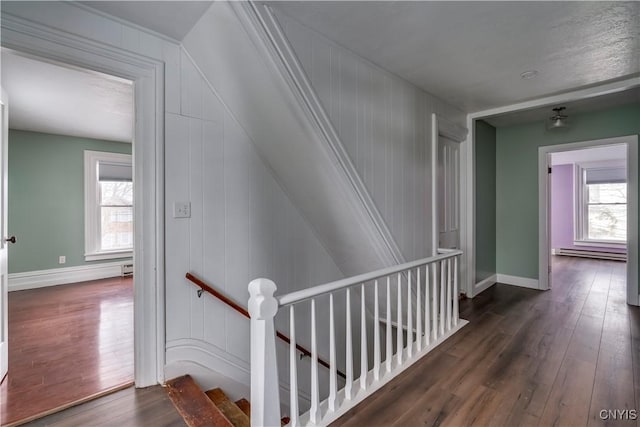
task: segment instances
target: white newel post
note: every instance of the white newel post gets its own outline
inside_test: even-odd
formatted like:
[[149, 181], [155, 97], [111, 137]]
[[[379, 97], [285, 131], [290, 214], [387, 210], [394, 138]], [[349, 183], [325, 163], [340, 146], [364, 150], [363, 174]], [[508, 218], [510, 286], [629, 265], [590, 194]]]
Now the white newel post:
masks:
[[280, 427], [279, 383], [277, 369], [274, 318], [278, 309], [278, 303], [274, 296], [277, 287], [273, 281], [266, 279], [254, 279], [247, 288], [250, 294], [249, 305], [249, 311], [251, 318], [251, 423], [252, 427]]

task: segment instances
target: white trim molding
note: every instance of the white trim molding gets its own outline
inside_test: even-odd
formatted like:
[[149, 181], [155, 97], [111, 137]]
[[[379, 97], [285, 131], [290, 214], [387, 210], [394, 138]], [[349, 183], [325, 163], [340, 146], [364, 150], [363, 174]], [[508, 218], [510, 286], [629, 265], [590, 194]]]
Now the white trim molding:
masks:
[[521, 287], [539, 290], [540, 289], [539, 280], [535, 279], [522, 277], [503, 274], [498, 273], [496, 276], [498, 283]]
[[474, 296], [475, 296], [492, 286], [498, 282], [498, 274], [494, 274], [481, 281], [476, 283], [473, 287], [473, 292]]
[[472, 284], [474, 273], [469, 267], [469, 244], [473, 242], [468, 235], [469, 208], [475, 204], [469, 204], [468, 191], [470, 191], [468, 181], [471, 171], [463, 165], [468, 164], [467, 146], [469, 142], [469, 129], [454, 123], [436, 113], [431, 113], [431, 141], [430, 145], [431, 161], [431, 177], [432, 237], [432, 255], [438, 254], [439, 238], [438, 177], [438, 161], [437, 157], [439, 136], [443, 136], [456, 142], [460, 143], [459, 193], [459, 214], [460, 248], [463, 252], [460, 263], [461, 283], [461, 289], [470, 299], [474, 294], [474, 288]]
[[638, 285], [638, 135], [631, 135], [618, 137], [538, 147], [538, 183], [539, 193], [538, 197], [539, 213], [539, 240], [538, 244], [539, 262], [539, 289], [544, 290], [549, 289], [549, 281], [550, 225], [548, 203], [549, 205], [549, 181], [548, 170], [550, 153], [570, 151], [599, 146], [625, 144], [627, 148], [627, 273], [627, 303], [631, 305], [640, 305], [640, 299]]
[[122, 260], [124, 261], [59, 268], [16, 273], [12, 273], [8, 275], [9, 284], [8, 291], [15, 291], [61, 285], [101, 279], [121, 276], [122, 272], [122, 265], [131, 263], [131, 260]]
[[[73, 27], [73, 20], [66, 20], [70, 26], [61, 28], [60, 22], [41, 14], [39, 18], [42, 22], [36, 22], [12, 15], [3, 9], [1, 18], [2, 30], [2, 46], [44, 59], [105, 73], [133, 81], [135, 94], [134, 105], [135, 116], [133, 154], [134, 168], [134, 194], [140, 195], [136, 199], [133, 261], [137, 268], [134, 283], [134, 375], [137, 388], [164, 382], [165, 339], [164, 272], [164, 109], [164, 63], [160, 60], [137, 54], [120, 47], [81, 36], [79, 24]], [[86, 8], [76, 8], [82, 13], [91, 14]], [[70, 7], [74, 7], [74, 3], [63, 3]]]

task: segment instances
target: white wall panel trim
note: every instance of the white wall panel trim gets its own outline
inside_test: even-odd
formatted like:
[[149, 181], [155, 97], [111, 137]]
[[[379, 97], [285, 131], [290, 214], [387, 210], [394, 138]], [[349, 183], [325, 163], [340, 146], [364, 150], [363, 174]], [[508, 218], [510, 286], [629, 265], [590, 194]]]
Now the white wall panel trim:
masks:
[[[167, 363], [165, 367], [167, 379], [181, 374], [175, 372], [175, 364], [189, 362], [202, 366], [211, 371], [213, 377], [221, 374], [246, 387], [250, 387], [250, 368], [249, 363], [230, 354], [207, 342], [193, 339], [181, 339], [167, 342]], [[309, 405], [311, 397], [306, 391], [299, 390], [299, 396], [302, 401]], [[289, 386], [281, 380], [280, 385], [281, 391], [288, 395], [289, 391]], [[205, 377], [203, 386], [210, 387]], [[211, 387], [216, 386], [220, 386], [213, 383]], [[184, 374], [191, 372], [185, 371]]]
[[500, 283], [515, 286], [528, 288], [533, 289], [539, 289], [539, 281], [536, 279], [522, 277], [503, 274], [496, 274], [497, 282]]
[[475, 296], [493, 285], [498, 282], [498, 278], [497, 274], [493, 274], [487, 278], [477, 283], [473, 286], [474, 290], [474, 296]]
[[131, 260], [120, 261], [90, 265], [24, 272], [12, 273], [7, 276], [9, 281], [8, 288], [9, 291], [14, 291], [39, 288], [101, 279], [121, 276], [122, 268], [122, 264], [130, 264]]

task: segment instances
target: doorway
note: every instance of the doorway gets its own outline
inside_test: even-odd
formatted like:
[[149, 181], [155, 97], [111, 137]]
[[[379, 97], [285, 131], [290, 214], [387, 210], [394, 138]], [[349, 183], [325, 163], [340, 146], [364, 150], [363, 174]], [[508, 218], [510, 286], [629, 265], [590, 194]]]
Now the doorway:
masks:
[[165, 274], [164, 261], [164, 117], [163, 103], [165, 90], [164, 62], [151, 58], [95, 40], [81, 37], [44, 25], [13, 16], [3, 21], [1, 47], [29, 53], [43, 59], [101, 72], [133, 81], [135, 96], [135, 156], [133, 169], [135, 185], [134, 192], [140, 196], [136, 201], [134, 247], [135, 282], [134, 293], [134, 323], [135, 387], [145, 387], [164, 382], [165, 348]]
[[438, 249], [460, 249], [460, 143], [442, 135], [438, 135], [438, 153], [437, 157], [438, 173]]
[[[134, 121], [133, 82], [116, 77], [3, 49], [3, 85], [9, 96], [9, 154], [8, 183], [9, 209], [8, 231], [17, 236], [9, 251], [8, 322], [10, 343], [8, 376], [2, 385], [2, 423], [12, 423], [30, 419], [132, 384], [134, 371], [133, 316], [133, 279], [127, 276], [133, 269], [133, 192], [132, 153]], [[40, 399], [25, 399], [26, 394], [44, 396]]]
[[627, 304], [638, 305], [638, 250], [638, 161], [637, 136], [631, 136], [548, 146], [539, 148], [539, 267], [540, 289], [549, 289], [552, 285], [552, 269], [556, 256], [593, 257], [611, 259], [627, 259]]

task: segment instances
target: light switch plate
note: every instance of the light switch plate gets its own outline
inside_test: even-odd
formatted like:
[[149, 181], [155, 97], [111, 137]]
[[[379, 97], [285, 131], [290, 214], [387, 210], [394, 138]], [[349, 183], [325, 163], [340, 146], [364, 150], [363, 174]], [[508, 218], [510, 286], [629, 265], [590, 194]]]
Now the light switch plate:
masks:
[[175, 202], [173, 208], [173, 217], [176, 218], [189, 218], [191, 217], [191, 213], [190, 202]]

